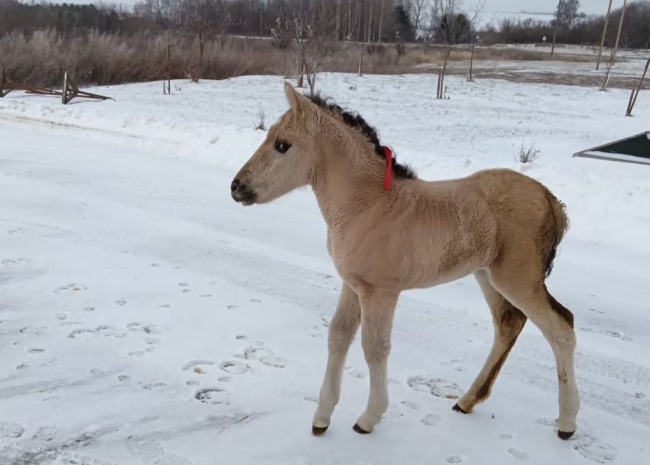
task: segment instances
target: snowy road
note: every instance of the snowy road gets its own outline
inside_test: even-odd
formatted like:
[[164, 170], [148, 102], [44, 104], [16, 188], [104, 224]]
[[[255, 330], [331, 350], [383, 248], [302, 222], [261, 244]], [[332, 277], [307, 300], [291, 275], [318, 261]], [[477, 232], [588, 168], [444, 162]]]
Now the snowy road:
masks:
[[582, 404], [576, 437], [564, 443], [555, 437], [556, 377], [551, 351], [535, 326], [527, 325], [505, 366], [488, 401], [466, 417], [450, 410], [455, 398], [471, 384], [490, 348], [492, 333], [490, 317], [477, 285], [469, 278], [431, 290], [404, 293], [399, 305], [389, 366], [391, 404], [384, 420], [370, 436], [360, 436], [350, 429], [366, 402], [368, 378], [358, 339], [354, 343], [344, 377], [343, 394], [329, 431], [321, 439], [310, 436], [310, 423], [325, 363], [327, 323], [336, 303], [340, 283], [325, 250], [325, 226], [307, 189], [264, 207], [242, 208], [230, 199], [228, 187], [234, 170], [174, 155], [173, 146], [153, 150], [122, 137], [4, 120], [0, 126], [0, 464], [41, 465], [383, 464], [536, 464], [641, 463], [647, 458], [650, 427], [650, 317], [649, 256], [631, 246], [586, 242], [567, 237], [549, 282], [550, 290], [575, 313], [578, 337], [577, 372]]

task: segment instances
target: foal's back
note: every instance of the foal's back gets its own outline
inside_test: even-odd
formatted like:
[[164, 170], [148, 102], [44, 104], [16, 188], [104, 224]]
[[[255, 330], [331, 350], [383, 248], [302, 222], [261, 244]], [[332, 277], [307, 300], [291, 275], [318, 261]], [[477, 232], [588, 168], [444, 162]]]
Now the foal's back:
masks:
[[[559, 202], [543, 185], [531, 178], [511, 170], [503, 169], [483, 170], [464, 178], [441, 181], [404, 181], [400, 187], [402, 191], [393, 205], [394, 215], [389, 215], [399, 219], [397, 228], [403, 227], [403, 231], [396, 232], [404, 240], [402, 267], [403, 288], [425, 287], [454, 280], [484, 268], [489, 268], [505, 254], [520, 253], [524, 260], [534, 258], [535, 263], [541, 263], [549, 254], [554, 241], [546, 237], [557, 229], [556, 220], [553, 216], [558, 209]], [[540, 265], [540, 274], [544, 271]]]

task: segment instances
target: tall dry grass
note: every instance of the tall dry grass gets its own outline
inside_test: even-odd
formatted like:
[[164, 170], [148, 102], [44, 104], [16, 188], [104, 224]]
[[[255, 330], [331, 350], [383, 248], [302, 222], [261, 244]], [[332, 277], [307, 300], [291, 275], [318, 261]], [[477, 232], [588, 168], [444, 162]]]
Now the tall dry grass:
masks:
[[[42, 86], [60, 86], [63, 72], [67, 70], [73, 74], [79, 83], [99, 85], [149, 81], [167, 78], [168, 73], [167, 50], [168, 44], [172, 44], [169, 71], [173, 79], [189, 77], [197, 68], [199, 60], [199, 47], [198, 40], [186, 37], [168, 37], [163, 35], [130, 37], [91, 33], [81, 37], [66, 38], [50, 30], [40, 30], [28, 36], [20, 32], [13, 32], [0, 39], [0, 65], [6, 69], [12, 80]], [[250, 74], [265, 74], [281, 72], [287, 53], [272, 47], [270, 43], [243, 39], [218, 38], [205, 42], [201, 77], [209, 79], [219, 79]]]
[[[67, 37], [52, 30], [38, 30], [29, 35], [19, 32], [12, 32], [0, 38], [0, 66], [4, 67], [13, 81], [48, 87], [61, 87], [64, 70], [71, 72], [79, 84], [105, 85], [166, 79], [168, 75], [167, 50], [168, 44], [172, 44], [169, 72], [172, 79], [192, 78], [219, 79], [256, 74], [296, 75], [298, 68], [296, 58], [289, 50], [277, 48], [270, 40], [217, 36], [205, 41], [202, 61], [199, 66], [199, 41], [194, 36], [165, 34], [129, 36], [102, 34], [95, 32]], [[423, 64], [440, 65], [446, 52], [445, 46], [398, 46], [390, 44], [370, 44], [365, 47], [363, 72], [370, 74], [389, 74], [427, 72], [428, 67]], [[359, 44], [338, 42], [331, 45], [329, 54], [323, 62], [321, 71], [358, 72]], [[544, 60], [547, 55], [534, 51], [476, 48], [475, 60]], [[469, 61], [468, 47], [460, 46], [453, 49], [450, 61]]]

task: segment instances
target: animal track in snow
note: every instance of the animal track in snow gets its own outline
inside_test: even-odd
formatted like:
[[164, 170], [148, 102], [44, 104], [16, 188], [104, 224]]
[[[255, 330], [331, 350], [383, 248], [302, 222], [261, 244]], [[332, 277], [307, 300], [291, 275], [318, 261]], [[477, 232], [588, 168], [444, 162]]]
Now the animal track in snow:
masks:
[[366, 373], [356, 368], [355, 368], [348, 366], [346, 369], [347, 373], [351, 376], [358, 379], [363, 379], [366, 377]]
[[419, 407], [416, 403], [409, 401], [402, 401], [401, 404], [410, 409], [414, 410], [418, 410], [419, 408]]
[[617, 453], [617, 449], [612, 445], [601, 441], [589, 435], [579, 435], [575, 440], [573, 447], [582, 457], [592, 462], [603, 464], [611, 463], [615, 460]]
[[251, 367], [247, 364], [241, 362], [233, 361], [225, 361], [220, 364], [220, 369], [226, 372], [234, 375], [243, 374], [250, 371]]
[[66, 294], [87, 290], [87, 286], [80, 284], [74, 283], [70, 283], [70, 284], [63, 286], [59, 287], [53, 291], [57, 294]]
[[214, 370], [215, 362], [208, 360], [193, 360], [186, 363], [182, 368], [183, 371], [191, 371], [198, 374], [204, 374]]
[[26, 326], [26, 327], [21, 328], [19, 331], [21, 334], [34, 335], [38, 336], [39, 334], [40, 336], [43, 331], [47, 330], [47, 327]]
[[163, 328], [157, 325], [152, 323], [136, 322], [132, 322], [127, 325], [127, 329], [130, 331], [141, 331], [147, 334], [159, 334], [165, 331]]
[[32, 437], [32, 440], [37, 441], [48, 442], [52, 440], [57, 434], [58, 430], [56, 426], [42, 426], [44, 427], [39, 427]]
[[450, 399], [457, 399], [462, 396], [463, 393], [459, 386], [452, 382], [437, 378], [433, 379], [417, 376], [408, 378], [407, 383], [411, 388], [417, 391], [427, 391], [435, 396]]
[[420, 422], [427, 426], [433, 427], [437, 426], [441, 421], [442, 419], [439, 415], [433, 414], [427, 414]]
[[122, 332], [117, 330], [117, 328], [111, 325], [100, 325], [94, 329], [90, 328], [81, 328], [74, 330], [68, 334], [68, 338], [74, 339], [85, 340], [90, 339], [95, 336], [100, 335], [106, 337], [112, 337], [121, 338], [126, 335]]
[[203, 403], [210, 404], [222, 404], [227, 402], [228, 398], [228, 394], [226, 390], [222, 388], [218, 387], [208, 388], [197, 391], [194, 397], [198, 400]]
[[262, 346], [255, 347], [251, 346], [244, 350], [243, 354], [234, 355], [238, 358], [243, 358], [249, 360], [258, 360], [263, 364], [269, 366], [278, 368], [282, 368], [286, 366], [286, 360], [275, 356], [270, 350]]
[[24, 428], [17, 423], [11, 422], [0, 422], [0, 438], [12, 438], [16, 439], [21, 437], [24, 432]]
[[167, 453], [162, 445], [158, 442], [154, 440], [137, 436], [129, 436], [127, 439], [127, 448], [131, 453], [142, 461], [146, 465], [192, 465], [188, 459], [172, 454]]
[[115, 302], [116, 304], [117, 305], [121, 307], [127, 304], [126, 300], [119, 300]]
[[451, 454], [446, 458], [446, 462], [449, 463], [455, 464], [458, 463], [462, 463], [464, 460], [464, 456], [463, 456], [459, 454]]
[[527, 453], [512, 447], [511, 447], [507, 449], [508, 453], [515, 457], [516, 458], [523, 461], [528, 460], [529, 456]]
[[630, 337], [616, 331], [612, 331], [598, 328], [582, 327], [579, 330], [587, 332], [592, 332], [596, 334], [601, 334], [609, 337], [621, 339], [622, 341], [631, 342], [634, 340]]

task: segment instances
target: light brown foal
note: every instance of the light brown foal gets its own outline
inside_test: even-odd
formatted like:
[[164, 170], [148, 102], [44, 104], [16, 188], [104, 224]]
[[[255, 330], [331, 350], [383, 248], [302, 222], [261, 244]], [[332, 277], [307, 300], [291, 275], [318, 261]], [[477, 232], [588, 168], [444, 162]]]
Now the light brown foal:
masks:
[[551, 296], [544, 283], [568, 223], [562, 204], [539, 182], [511, 170], [485, 170], [461, 179], [432, 182], [418, 180], [408, 168], [394, 162], [389, 189], [384, 188], [386, 160], [376, 132], [363, 119], [317, 97], [308, 98], [297, 93], [289, 83], [284, 86], [290, 107], [269, 130], [267, 137], [248, 162], [241, 168], [231, 185], [233, 199], [245, 205], [268, 203], [299, 187], [309, 185], [313, 189], [328, 230], [327, 249], [343, 281], [338, 305], [329, 327], [327, 366], [312, 427], [313, 434], [323, 434], [329, 427], [331, 416], [340, 396], [341, 381], [346, 355], [359, 325], [362, 329], [362, 345], [371, 380], [367, 408], [353, 427], [358, 433], [369, 433], [379, 423], [388, 406], [387, 369], [394, 312], [401, 290], [434, 286], [474, 274], [490, 308], [494, 324], [494, 343], [485, 363], [471, 387], [452, 408], [466, 414], [489, 396], [492, 386], [527, 319], [536, 324], [550, 344], [556, 360], [559, 385], [558, 436], [567, 440], [575, 431], [579, 402], [574, 373], [575, 338], [572, 313]]

